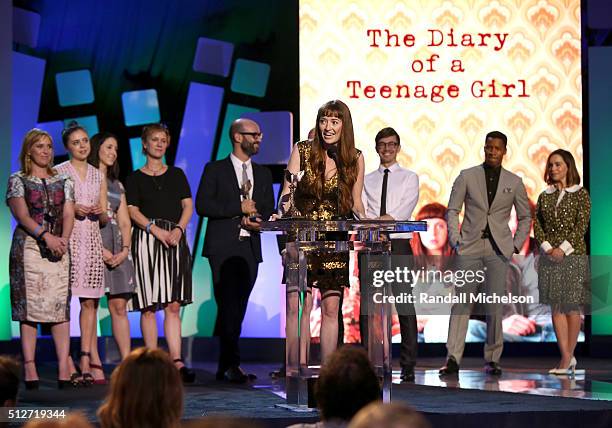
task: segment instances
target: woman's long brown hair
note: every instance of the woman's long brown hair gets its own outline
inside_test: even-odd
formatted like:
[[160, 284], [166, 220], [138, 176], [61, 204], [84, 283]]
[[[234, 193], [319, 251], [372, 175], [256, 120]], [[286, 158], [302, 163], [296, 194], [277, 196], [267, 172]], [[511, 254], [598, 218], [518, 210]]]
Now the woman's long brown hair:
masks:
[[98, 415], [103, 428], [149, 428], [153, 427], [166, 428], [179, 428], [183, 407], [183, 388], [179, 373], [168, 354], [162, 350], [156, 349], [139, 348], [130, 353], [126, 359], [116, 368], [112, 375], [110, 388], [107, 398], [98, 411]]
[[350, 111], [346, 105], [341, 100], [332, 100], [321, 106], [318, 110], [315, 127], [316, 131], [311, 153], [311, 160], [313, 172], [321, 180], [313, 180], [312, 187], [309, 192], [315, 195], [318, 199], [322, 199], [323, 191], [323, 185], [325, 181], [325, 156], [326, 150], [319, 126], [319, 122], [322, 117], [338, 117], [342, 122], [341, 137], [337, 144], [338, 150], [338, 166], [337, 174], [339, 190], [339, 214], [346, 215], [350, 213], [353, 206], [352, 189], [357, 179], [358, 169], [353, 127]]

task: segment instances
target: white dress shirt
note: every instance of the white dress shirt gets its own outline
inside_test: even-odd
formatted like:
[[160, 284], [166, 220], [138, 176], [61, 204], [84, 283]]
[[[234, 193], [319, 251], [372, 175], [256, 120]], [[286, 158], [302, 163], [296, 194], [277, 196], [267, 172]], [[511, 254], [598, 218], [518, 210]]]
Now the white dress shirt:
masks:
[[[413, 211], [418, 201], [419, 193], [419, 180], [417, 174], [412, 171], [402, 167], [397, 162], [387, 168], [381, 165], [378, 169], [366, 175], [364, 179], [364, 188], [362, 196], [368, 218], [375, 218], [379, 217], [380, 213], [382, 186], [384, 175], [384, 170], [389, 168], [387, 183], [386, 206], [386, 213], [398, 221], [406, 221], [411, 219]], [[409, 239], [413, 235], [410, 233], [396, 233], [390, 235], [394, 239]]]
[[243, 163], [247, 165], [247, 170], [246, 168], [248, 179], [250, 180], [251, 184], [249, 192], [249, 198], [252, 198], [252, 194], [254, 185], [254, 180], [252, 164], [250, 158], [245, 162], [243, 162], [239, 159], [231, 152], [230, 156], [235, 172], [237, 180], [239, 187], [242, 187], [242, 183]]
[[[250, 157], [245, 163], [239, 159], [232, 153], [230, 155], [230, 159], [233, 165], [237, 180], [238, 186], [242, 189], [243, 164], [246, 164], [247, 168], [246, 167], [247, 176], [250, 181], [251, 185], [249, 191], [249, 199], [251, 199], [253, 194], [254, 182], [253, 170], [251, 161]], [[247, 230], [241, 227], [240, 234], [241, 237], [249, 237], [251, 233]]]

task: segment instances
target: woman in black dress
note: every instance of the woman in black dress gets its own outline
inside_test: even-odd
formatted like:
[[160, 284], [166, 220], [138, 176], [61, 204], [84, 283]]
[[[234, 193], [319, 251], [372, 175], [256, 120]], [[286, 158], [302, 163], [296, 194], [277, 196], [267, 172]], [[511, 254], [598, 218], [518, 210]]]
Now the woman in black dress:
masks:
[[186, 241], [185, 230], [193, 212], [193, 207], [190, 189], [184, 172], [179, 168], [163, 164], [163, 159], [170, 142], [170, 134], [165, 126], [157, 124], [144, 127], [142, 135], [143, 150], [147, 159], [145, 166], [131, 174], [127, 179], [126, 188], [128, 208], [134, 227], [132, 239], [132, 250], [136, 275], [136, 292], [131, 302], [131, 309], [141, 311], [141, 327], [145, 345], [151, 349], [156, 349], [158, 336], [155, 312], [164, 309], [164, 331], [170, 354], [184, 382], [194, 382], [195, 374], [185, 367], [181, 358], [181, 328], [180, 307], [192, 303], [191, 255]]

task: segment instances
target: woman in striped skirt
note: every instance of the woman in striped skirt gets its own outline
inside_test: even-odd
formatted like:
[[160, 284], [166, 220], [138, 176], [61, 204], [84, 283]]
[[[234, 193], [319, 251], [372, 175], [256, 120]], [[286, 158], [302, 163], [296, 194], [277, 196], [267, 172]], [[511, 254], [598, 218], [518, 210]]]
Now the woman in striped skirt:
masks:
[[158, 336], [155, 312], [164, 309], [164, 330], [170, 354], [184, 382], [194, 382], [195, 374], [185, 367], [181, 358], [181, 328], [180, 307], [192, 303], [191, 255], [185, 238], [185, 229], [192, 215], [193, 207], [190, 189], [184, 173], [180, 168], [164, 165], [163, 158], [170, 143], [170, 134], [166, 127], [160, 124], [144, 126], [142, 137], [143, 150], [147, 160], [145, 166], [130, 175], [126, 183], [126, 193], [129, 212], [134, 226], [132, 238], [132, 248], [136, 277], [136, 293], [132, 299], [130, 308], [141, 312], [141, 327], [145, 345], [151, 349], [156, 349]]

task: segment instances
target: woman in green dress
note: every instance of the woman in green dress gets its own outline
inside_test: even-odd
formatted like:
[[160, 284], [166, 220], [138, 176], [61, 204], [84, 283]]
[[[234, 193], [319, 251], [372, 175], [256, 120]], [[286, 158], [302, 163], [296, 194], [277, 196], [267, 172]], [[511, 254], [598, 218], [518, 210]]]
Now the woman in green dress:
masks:
[[538, 198], [536, 217], [534, 228], [536, 238], [544, 255], [540, 258], [538, 270], [540, 295], [540, 303], [551, 304], [553, 323], [561, 356], [558, 366], [550, 370], [550, 374], [573, 374], [577, 363], [574, 354], [581, 324], [581, 307], [588, 303], [590, 296], [588, 260], [586, 254], [585, 236], [589, 223], [591, 203], [587, 190], [580, 186], [580, 178], [572, 153], [559, 148], [548, 156], [544, 178], [549, 186]]

